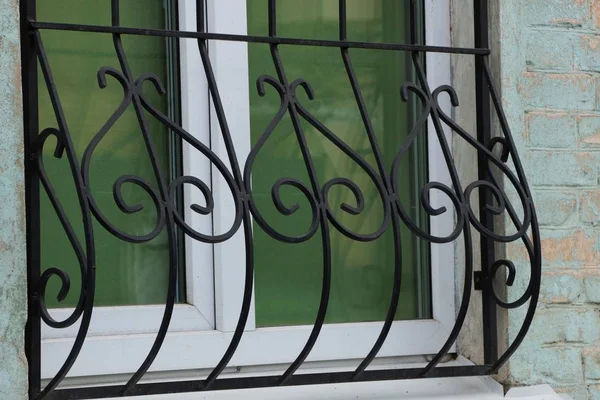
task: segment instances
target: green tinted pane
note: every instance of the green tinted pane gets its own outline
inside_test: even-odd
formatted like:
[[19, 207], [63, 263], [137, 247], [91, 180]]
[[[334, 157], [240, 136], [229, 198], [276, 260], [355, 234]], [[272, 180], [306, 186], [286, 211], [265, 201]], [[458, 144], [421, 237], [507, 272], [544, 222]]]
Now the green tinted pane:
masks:
[[[258, 326], [313, 324], [320, 299], [323, 264], [320, 233], [303, 244], [284, 244], [270, 238], [255, 224], [256, 318]], [[382, 237], [370, 243], [362, 243], [348, 239], [331, 227], [332, 261], [332, 286], [326, 322], [334, 323], [384, 320], [389, 306], [393, 281], [394, 244], [391, 225]], [[315, 99], [310, 101], [301, 88], [297, 92], [299, 100], [314, 116], [375, 167], [375, 158], [364, 128], [339, 49], [302, 46], [280, 46], [281, 57], [289, 81], [304, 77], [314, 89]], [[352, 60], [388, 171], [395, 155], [406, 138], [413, 121], [414, 110], [400, 99], [400, 88], [413, 74], [409, 58], [402, 52], [370, 50], [350, 50]], [[282, 197], [286, 205], [298, 204], [301, 208], [291, 216], [284, 216], [272, 205], [271, 188], [280, 177], [292, 177], [310, 183], [289, 114], [277, 127], [258, 155], [253, 171], [253, 192], [260, 211], [268, 222], [281, 232], [290, 235], [300, 235], [308, 229], [311, 214], [307, 200], [295, 190], [288, 187], [282, 189]], [[347, 188], [335, 187], [330, 191], [329, 202], [339, 220], [350, 230], [364, 234], [376, 231], [383, 218], [382, 202], [374, 184], [363, 170], [306, 122], [301, 121], [321, 185], [335, 177], [347, 178], [358, 184], [365, 197], [365, 210], [358, 217], [339, 210], [340, 203], [357, 204], [354, 196]], [[348, 0], [348, 40], [406, 43], [408, 36], [408, 3], [395, 0]], [[278, 35], [284, 37], [338, 39], [338, 0], [306, 0], [301, 2], [281, 1], [277, 3]], [[402, 232], [403, 269], [401, 294], [396, 319], [430, 318], [428, 269], [428, 247], [403, 227]], [[425, 140], [415, 144], [402, 164], [399, 179], [403, 204], [415, 221], [419, 222], [418, 191], [426, 179]], [[279, 105], [279, 95], [269, 86], [264, 97], [250, 91], [252, 142], [256, 142], [276, 113]], [[251, 43], [249, 50], [251, 88], [255, 88], [255, 79], [262, 74], [276, 75], [268, 46]], [[248, 25], [250, 35], [265, 35], [267, 31], [267, 0], [248, 1]]]
[[[102, 89], [98, 87], [97, 73], [102, 66], [109, 66], [120, 70], [111, 35], [73, 32], [44, 31], [42, 37], [77, 155], [80, 160], [87, 145], [115, 111], [123, 99], [123, 88], [114, 78], [107, 76], [107, 87]], [[113, 197], [113, 184], [120, 176], [128, 174], [140, 176], [158, 188], [134, 108], [130, 106], [100, 142], [91, 159], [90, 176], [91, 190], [100, 209], [113, 224], [125, 232], [138, 235], [151, 232], [156, 222], [156, 213], [153, 203], [146, 193], [137, 186], [125, 183], [122, 187], [122, 194], [128, 205], [143, 204], [144, 210], [133, 214], [125, 214], [117, 206]], [[165, 303], [168, 269], [168, 244], [165, 232], [147, 244], [132, 244], [119, 240], [94, 220], [97, 268], [95, 306]], [[41, 191], [41, 252], [43, 269], [53, 266], [66, 270], [71, 278], [71, 292], [64, 302], [58, 303], [54, 297], [59, 288], [58, 279], [52, 278], [47, 296], [50, 307], [75, 306], [81, 286], [81, 277], [74, 253], [45, 192]], [[110, 0], [97, 0], [83, 3], [78, 0], [38, 2], [38, 19], [47, 21], [110, 25]], [[123, 36], [123, 44], [134, 76], [150, 72], [156, 74], [166, 85], [168, 72], [166, 42], [164, 38], [136, 36]], [[80, 240], [84, 243], [81, 213], [66, 156], [61, 160], [52, 156], [55, 140], [50, 138], [44, 150], [44, 158], [48, 174], [58, 196]], [[166, 18], [163, 0], [129, 0], [121, 2], [121, 23], [126, 26], [165, 28]], [[157, 160], [165, 178], [169, 177], [169, 149], [168, 130], [147, 114], [148, 127], [157, 150]], [[57, 126], [43, 78], [40, 72], [39, 87], [40, 128]], [[164, 112], [168, 114], [168, 96], [161, 96], [148, 84], [143, 88], [149, 101]]]

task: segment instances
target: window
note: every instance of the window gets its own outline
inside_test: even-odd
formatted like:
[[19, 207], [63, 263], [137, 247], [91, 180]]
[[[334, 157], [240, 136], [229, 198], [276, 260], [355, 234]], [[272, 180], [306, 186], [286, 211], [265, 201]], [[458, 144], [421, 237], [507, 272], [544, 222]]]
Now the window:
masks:
[[[146, 350], [135, 337], [158, 329], [168, 282], [169, 246], [166, 231], [146, 243], [131, 243], [114, 235], [120, 232], [139, 238], [153, 231], [157, 214], [147, 194], [134, 185], [124, 183], [120, 188], [125, 204], [143, 204], [142, 211], [125, 215], [115, 202], [112, 186], [126, 171], [154, 183], [153, 173], [133, 106], [127, 108], [90, 152], [90, 185], [96, 207], [113, 227], [95, 226], [99, 251], [95, 311], [101, 319], [88, 340], [90, 351], [110, 354], [109, 349], [94, 350], [94, 340], [114, 346], [109, 333], [121, 334], [127, 348], [140, 350], [127, 358], [138, 364]], [[311, 124], [303, 121], [316, 174], [323, 182], [340, 177], [356, 183], [366, 210], [360, 213], [334, 212], [346, 230], [364, 235], [375, 233], [382, 224], [384, 211], [378, 190], [368, 173], [318, 132], [319, 124], [331, 130], [375, 167], [376, 163], [338, 48], [300, 47], [281, 50], [291, 80], [301, 77], [318, 89], [314, 101], [306, 100], [306, 110], [315, 119]], [[304, 344], [319, 311], [323, 270], [321, 239], [318, 234], [303, 243], [283, 243], [266, 234], [255, 218], [253, 225], [255, 268], [254, 301], [247, 329], [268, 347], [232, 362], [242, 365], [280, 364], [293, 361], [299, 347]], [[391, 228], [378, 240], [361, 243], [333, 230], [330, 234], [332, 282], [320, 351], [313, 351], [310, 360], [359, 359], [376, 339], [388, 311], [394, 276], [394, 240]], [[172, 329], [199, 333], [193, 342], [235, 329], [243, 292], [244, 242], [210, 245], [190, 238], [186, 239]], [[159, 37], [138, 37], [122, 41], [134, 76], [150, 71], [171, 85], [165, 97], [144, 86], [144, 92], [152, 92], [149, 102], [177, 122], [180, 102], [183, 127], [216, 150], [221, 146], [219, 127], [209, 110], [207, 85], [195, 41], [181, 40], [178, 58], [177, 44]], [[106, 89], [93, 88], [89, 82], [99, 65], [116, 65], [111, 36], [55, 31], [45, 40], [49, 61], [58, 68], [54, 78], [73, 131], [77, 152], [83, 154], [88, 144], [115, 111], [109, 107], [97, 108], [96, 104], [114, 105], [123, 90], [106, 76]], [[265, 85], [263, 96], [255, 90], [257, 76], [276, 76], [268, 45], [218, 42], [211, 49], [222, 94], [226, 101], [223, 106], [229, 118], [236, 148], [241, 158], [245, 147], [255, 147], [280, 106], [279, 94]], [[386, 165], [390, 165], [413, 125], [418, 110], [400, 98], [398, 88], [414, 73], [408, 53], [359, 50], [351, 57], [359, 85], [366, 88], [363, 95]], [[310, 205], [302, 193], [281, 187], [282, 204], [299, 204], [299, 212], [285, 216], [275, 206], [270, 192], [279, 178], [288, 177], [310, 182], [290, 118], [280, 120], [256, 157], [252, 172], [252, 192], [259, 217], [283, 235], [301, 237], [311, 225]], [[435, 353], [451, 326], [431, 317], [429, 246], [402, 228], [403, 283], [396, 320], [392, 330], [404, 330], [412, 340], [382, 351], [387, 356]], [[209, 160], [189, 145], [170, 140], [168, 128], [155, 119], [147, 119], [162, 174], [176, 178], [179, 170], [212, 183], [216, 196], [214, 216], [191, 212], [191, 204], [207, 205], [202, 192], [192, 187], [184, 189], [185, 220], [194, 231], [224, 234], [233, 221], [228, 190], [219, 170], [211, 170]], [[382, 0], [369, 3], [350, 1], [347, 7], [350, 41], [400, 43], [409, 41], [409, 5]], [[282, 2], [277, 11], [280, 36], [337, 40], [339, 16], [338, 1], [315, 1], [304, 5]], [[268, 1], [255, 1], [232, 12], [226, 3], [208, 2], [207, 25], [218, 32], [267, 36]], [[403, 201], [409, 211], [418, 209], [418, 188], [427, 182], [427, 144], [423, 137], [410, 149], [397, 180], [402, 187]], [[146, 7], [133, 0], [120, 6], [122, 25], [167, 29], [177, 4], [157, 1]], [[47, 196], [42, 204], [42, 265], [59, 265], [71, 244], [58, 244], [54, 238], [60, 223]], [[61, 21], [65, 16], [97, 25], [111, 18], [105, 3], [83, 9], [63, 0], [65, 9], [79, 9], [75, 14], [46, 4], [38, 8], [39, 18]], [[46, 170], [54, 183], [72, 185], [64, 160], [53, 159], [48, 145]], [[351, 189], [341, 186], [331, 188], [328, 200], [333, 207], [357, 202]], [[195, 5], [185, 2], [178, 6], [182, 30], [195, 30]], [[199, 364], [191, 357], [186, 364], [167, 363], [175, 369], [208, 368], [225, 350], [211, 343], [215, 358]], [[48, 100], [40, 98], [41, 125], [51, 125], [53, 111]], [[49, 306], [76, 306], [78, 291], [75, 284], [66, 299]], [[55, 187], [58, 193], [69, 193], [67, 211], [78, 212], [75, 192]], [[329, 347], [339, 340], [339, 323], [350, 334], [347, 341]], [[112, 373], [126, 373], [130, 367], [115, 361]], [[65, 330], [48, 330], [47, 338], [65, 337]], [[47, 289], [52, 294], [61, 290], [58, 278]], [[419, 338], [419, 331], [435, 338], [428, 343]], [[426, 221], [426, 215], [411, 213], [411, 219]], [[356, 341], [365, 341], [365, 347], [350, 351]], [[98, 365], [91, 375], [102, 374], [106, 365]], [[48, 357], [55, 368], [60, 365], [60, 357]], [[68, 275], [78, 277], [78, 266], [74, 264]], [[80, 113], [80, 104], [90, 104], [88, 113]], [[57, 319], [73, 310], [56, 310]], [[445, 291], [451, 306], [451, 286]], [[80, 375], [91, 374], [84, 366]], [[285, 331], [270, 327], [287, 326]], [[77, 363], [70, 374], [77, 374]]]
[[[37, 82], [34, 125], [42, 128], [32, 142], [39, 154], [36, 173], [45, 189], [34, 209], [39, 210], [39, 227], [30, 221], [30, 230], [39, 231], [39, 249], [29, 248], [41, 264], [30, 268], [34, 291], [42, 300], [42, 308], [36, 302], [28, 330], [33, 334], [42, 314], [39, 374], [50, 392], [61, 382], [65, 387], [107, 384], [106, 395], [128, 394], [138, 382], [208, 378], [198, 387], [190, 380], [181, 387], [220, 388], [216, 378], [267, 374], [272, 377], [238, 385], [289, 384], [301, 367], [344, 370], [343, 375], [298, 378], [305, 383], [369, 379], [379, 363], [397, 365], [401, 357], [434, 356], [425, 369], [397, 370], [393, 377], [454, 374], [435, 367], [453, 347], [469, 301], [463, 300], [455, 317], [454, 240], [474, 224], [468, 195], [454, 194], [449, 141], [459, 128], [447, 119], [453, 105], [435, 96], [451, 87], [449, 1], [339, 0], [274, 1], [270, 0], [153, 0], [103, 1], [85, 8], [70, 0], [61, 0], [59, 5], [38, 4], [33, 40], [41, 68], [24, 79]], [[523, 221], [512, 241], [525, 235], [532, 220], [526, 187], [523, 183]], [[494, 194], [488, 205], [508, 203], [495, 184], [484, 184]], [[482, 47], [455, 51], [481, 58], [490, 52]], [[499, 160], [473, 139], [470, 144], [501, 165]], [[515, 269], [501, 259], [490, 269], [492, 278], [501, 266]], [[91, 394], [84, 389], [71, 394], [79, 399]], [[489, 300], [496, 296], [490, 286], [485, 288]], [[496, 368], [491, 362], [476, 374]]]

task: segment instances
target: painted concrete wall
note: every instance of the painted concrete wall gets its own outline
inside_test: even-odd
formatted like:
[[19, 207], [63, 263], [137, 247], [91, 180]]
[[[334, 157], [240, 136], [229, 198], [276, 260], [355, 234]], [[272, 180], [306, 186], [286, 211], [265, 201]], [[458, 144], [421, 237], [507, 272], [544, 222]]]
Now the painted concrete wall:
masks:
[[[600, 0], [501, 0], [500, 4], [501, 70], [503, 101], [532, 186], [542, 229], [544, 265], [540, 306], [530, 334], [510, 362], [508, 384], [527, 385], [543, 382], [570, 394], [576, 399], [600, 399], [600, 185]], [[513, 338], [520, 325], [522, 316], [510, 311], [509, 340]], [[522, 250], [508, 246], [508, 256], [524, 265], [527, 261]], [[522, 293], [523, 285], [517, 285], [512, 294]]]
[[[475, 93], [475, 57], [468, 55], [451, 55], [452, 75], [452, 86], [456, 89], [461, 106], [453, 108], [453, 117], [460, 125], [469, 132], [476, 132]], [[458, 338], [457, 345], [457, 352], [474, 362], [479, 364], [483, 363], [482, 312], [482, 301], [481, 292], [472, 289], [470, 303], [466, 319]], [[451, 33], [452, 47], [474, 47], [473, 10], [473, 0], [452, 0], [451, 5]], [[464, 187], [478, 178], [477, 169], [473, 167], [473, 162], [477, 156], [476, 150], [459, 137], [453, 136], [452, 149], [455, 163]], [[463, 292], [465, 275], [465, 248], [463, 242], [460, 240], [455, 243], [455, 305], [459, 306]], [[473, 258], [478, 261], [480, 257], [480, 244], [479, 235], [472, 235]], [[478, 200], [474, 200], [472, 204], [475, 213], [479, 213]], [[479, 266], [475, 264], [475, 268], [479, 270]], [[474, 198], [479, 194], [475, 193]]]
[[[458, 124], [471, 133], [476, 133], [476, 107], [475, 56], [454, 54], [451, 59], [452, 77], [452, 85], [458, 93], [460, 105], [453, 109], [453, 117]], [[478, 364], [484, 363], [483, 354], [483, 344], [482, 297], [481, 292], [472, 288], [471, 299], [466, 319], [457, 342], [457, 352]], [[451, 37], [453, 47], [474, 47], [474, 0], [452, 0], [451, 5]], [[470, 183], [478, 179], [478, 170], [472, 166], [477, 157], [477, 151], [458, 135], [453, 135], [453, 148], [454, 160], [464, 188]], [[499, 2], [489, 2], [490, 43], [491, 53], [489, 63], [496, 86], [499, 87], [500, 66], [499, 57], [501, 48], [499, 44], [499, 32], [495, 27], [499, 26]], [[455, 246], [456, 281], [456, 304], [460, 303], [464, 282], [465, 251], [463, 243], [459, 239]], [[508, 322], [508, 311], [497, 308], [497, 322], [499, 329], [499, 353], [505, 352], [509, 339], [505, 333]], [[475, 270], [480, 270], [480, 235], [474, 231], [472, 236], [474, 265]], [[478, 193], [473, 193], [471, 205], [477, 216], [479, 212]], [[503, 368], [495, 378], [500, 381], [505, 381], [507, 368]], [[505, 258], [504, 246], [497, 246], [497, 259]], [[507, 288], [500, 283], [496, 290], [501, 295]], [[498, 135], [501, 130], [494, 126], [493, 134]], [[498, 232], [502, 231], [503, 226], [497, 226]]]
[[0, 399], [20, 400], [26, 399], [27, 385], [27, 363], [24, 352], [24, 328], [26, 320], [26, 285], [24, 184], [22, 107], [20, 74], [20, 38], [17, 0], [0, 0], [0, 197], [1, 201], [0, 214], [0, 288]]

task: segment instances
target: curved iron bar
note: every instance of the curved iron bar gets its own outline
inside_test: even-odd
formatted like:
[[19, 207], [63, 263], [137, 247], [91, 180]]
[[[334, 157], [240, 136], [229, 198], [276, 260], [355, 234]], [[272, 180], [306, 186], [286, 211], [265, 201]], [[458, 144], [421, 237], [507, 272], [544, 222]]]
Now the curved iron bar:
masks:
[[501, 128], [508, 146], [517, 175], [529, 200], [529, 205], [531, 209], [531, 224], [532, 246], [525, 242], [526, 247], [529, 253], [531, 269], [531, 275], [528, 289], [531, 293], [528, 308], [520, 330], [511, 344], [493, 365], [490, 369], [490, 373], [497, 372], [512, 355], [520, 345], [524, 339], [531, 325], [536, 309], [540, 291], [542, 262], [540, 231], [534, 206], [531, 200], [532, 198], [527, 182], [521, 162], [517, 154], [516, 147], [512, 138], [512, 134], [496, 90], [493, 83], [487, 60], [483, 57], [483, 74], [490, 90], [490, 94], [493, 106], [498, 116]]
[[[460, 218], [464, 213], [465, 202], [458, 173], [452, 159], [452, 153], [448, 143], [441, 123], [440, 112], [441, 108], [437, 102], [430, 88], [421, 63], [419, 53], [412, 53], [412, 59], [420, 86], [431, 106], [430, 114], [438, 141], [440, 145], [445, 162], [448, 169], [456, 197], [454, 203], [457, 208], [458, 220], [462, 222], [462, 227], [465, 252], [465, 276], [461, 301], [454, 324], [449, 336], [438, 352], [421, 372], [420, 376], [428, 376], [431, 372], [447, 353], [450, 348], [457, 339], [465, 320], [470, 302], [472, 282], [473, 266], [472, 254], [470, 250], [472, 247], [472, 240], [467, 218]], [[453, 193], [450, 189], [446, 194]]]
[[[341, 54], [346, 72], [352, 87], [353, 92], [370, 145], [375, 157], [379, 174], [383, 178], [386, 194], [385, 201], [391, 204], [389, 209], [393, 232], [394, 254], [394, 279], [388, 309], [384, 323], [376, 340], [371, 349], [355, 370], [352, 376], [352, 380], [357, 380], [376, 357], [387, 338], [396, 314], [400, 295], [402, 272], [402, 248], [400, 228], [393, 200], [394, 189], [388, 177], [387, 170], [383, 161], [383, 156], [376, 139], [375, 134], [361, 90], [353, 68], [348, 48], [341, 48]], [[346, 0], [340, 0], [340, 21], [346, 21]], [[345, 23], [340, 23], [340, 40], [346, 40], [346, 28]]]
[[[113, 116], [120, 116], [124, 111], [125, 106], [133, 105], [158, 187], [158, 194], [151, 187], [143, 178], [129, 175], [119, 178], [115, 183], [113, 190], [115, 200], [120, 209], [127, 213], [133, 213], [141, 210], [141, 206], [132, 207], [125, 204], [120, 194], [120, 186], [125, 182], [136, 184], [149, 194], [155, 204], [159, 214], [157, 218], [158, 223], [152, 233], [141, 238], [136, 238], [123, 232], [123, 239], [134, 242], [149, 240], [160, 232], [166, 224], [169, 247], [169, 264], [167, 297], [162, 320], [153, 344], [148, 354], [138, 369], [124, 386], [121, 392], [122, 396], [128, 394], [147, 371], [156, 357], [164, 341], [172, 315], [175, 301], [177, 277], [178, 253], [176, 249], [176, 240], [174, 226], [173, 207], [167, 207], [164, 218], [161, 212], [163, 205], [169, 203], [169, 191], [164, 177], [157, 161], [155, 146], [152, 141], [141, 101], [142, 93], [141, 83], [133, 77], [122, 43], [120, 34], [112, 34], [113, 44], [122, 72], [102, 68], [99, 72], [99, 77], [103, 76], [103, 71], [108, 72], [122, 84], [125, 92], [125, 99], [121, 106]], [[88, 171], [92, 152], [105, 133], [101, 130], [86, 150], [86, 156], [83, 170]], [[120, 26], [120, 0], [111, 0], [111, 26]], [[110, 123], [117, 122], [114, 118]], [[131, 93], [131, 99], [129, 102], [129, 93]]]
[[[180, 228], [188, 235], [196, 240], [207, 243], [220, 243], [225, 241], [232, 237], [238, 230], [242, 222], [242, 196], [239, 192], [237, 184], [234, 177], [229, 171], [224, 163], [212, 150], [170, 119], [159, 110], [153, 106], [142, 96], [140, 99], [143, 106], [153, 117], [170, 129], [182, 140], [196, 149], [212, 163], [221, 174], [228, 186], [234, 201], [235, 216], [231, 227], [225, 233], [219, 234], [207, 234], [196, 231], [185, 222], [175, 204], [171, 200], [170, 205], [175, 216], [175, 221]], [[190, 208], [195, 212], [202, 214], [206, 214], [207, 210], [214, 206], [214, 200], [212, 192], [205, 183], [194, 177], [180, 177], [171, 183], [170, 193], [174, 194], [175, 186], [186, 183], [189, 183], [197, 187], [203, 194], [207, 204], [206, 208], [198, 205], [191, 205]]]
[[281, 186], [289, 186], [294, 187], [304, 194], [310, 205], [311, 209], [312, 215], [309, 229], [304, 234], [293, 236], [289, 236], [279, 232], [269, 225], [256, 206], [253, 196], [251, 186], [251, 172], [256, 158], [263, 146], [286, 114], [290, 101], [289, 91], [277, 80], [270, 76], [264, 75], [257, 78], [257, 89], [259, 96], [263, 97], [265, 94], [265, 83], [267, 83], [275, 89], [280, 97], [280, 105], [276, 114], [270, 122], [265, 130], [258, 139], [256, 143], [250, 151], [246, 161], [243, 174], [244, 186], [246, 192], [249, 197], [249, 205], [253, 216], [263, 231], [276, 240], [286, 243], [299, 243], [307, 241], [314, 236], [318, 229], [319, 225], [319, 216], [320, 212], [317, 204], [317, 200], [305, 183], [293, 178], [282, 178], [275, 182], [272, 188], [272, 196], [273, 202], [278, 210], [284, 215], [291, 215], [297, 211], [300, 207], [297, 203], [288, 207], [283, 204], [280, 193]]
[[[35, 44], [40, 66], [50, 98], [59, 129], [52, 132], [57, 135], [58, 144], [55, 151], [55, 155], [66, 153], [76, 190], [78, 201], [81, 211], [85, 242], [85, 267], [80, 264], [82, 276], [81, 292], [74, 313], [64, 321], [70, 324], [81, 318], [81, 323], [71, 349], [60, 369], [39, 394], [36, 399], [42, 399], [54, 390], [60, 383], [71, 369], [79, 354], [86, 338], [92, 315], [95, 290], [95, 247], [90, 209], [85, 194], [85, 187], [80, 173], [80, 169], [60, 100], [53, 78], [40, 33], [35, 32]], [[67, 273], [54, 267], [47, 270], [41, 277], [38, 292], [44, 297], [47, 281], [52, 274], [60, 277], [62, 285], [59, 295], [59, 300], [66, 297], [70, 287]], [[79, 243], [75, 240], [76, 234], [68, 223], [64, 213], [59, 213], [58, 215], [69, 238], [72, 243]], [[46, 307], [44, 299], [39, 299], [39, 306], [43, 315], [48, 313]], [[74, 245], [75, 253], [80, 257], [83, 253], [82, 245]], [[52, 190], [48, 195], [52, 200], [53, 204], [59, 204], [57, 199]], [[38, 163], [42, 156], [43, 147], [38, 147], [37, 151]], [[43, 134], [40, 144], [43, 145], [45, 140]], [[42, 182], [49, 182], [47, 178], [42, 178]]]
[[164, 227], [165, 221], [165, 211], [160, 202], [160, 197], [147, 181], [140, 177], [127, 176], [129, 178], [122, 177], [113, 184], [113, 191], [116, 203], [123, 212], [130, 214], [141, 211], [144, 207], [137, 205], [132, 207], [125, 204], [121, 194], [121, 187], [123, 183], [127, 182], [138, 186], [149, 195], [155, 205], [157, 212], [156, 224], [152, 231], [144, 235], [134, 235], [124, 232], [114, 225], [101, 211], [90, 188], [91, 184], [89, 175], [92, 156], [97, 146], [118, 120], [130, 106], [138, 89], [122, 72], [110, 67], [101, 67], [97, 74], [99, 87], [103, 90], [107, 85], [106, 75], [113, 76], [121, 85], [124, 92], [123, 101], [86, 147], [82, 157], [82, 173], [84, 184], [87, 189], [87, 197], [94, 216], [103, 227], [112, 234], [122, 240], [132, 243], [142, 243], [150, 241], [160, 234]]
[[[461, 205], [461, 201], [451, 189], [441, 182], [430, 182], [423, 187], [421, 191], [421, 202], [426, 212], [432, 216], [437, 216], [449, 211], [444, 206], [438, 209], [434, 209], [429, 202], [429, 190], [436, 189], [447, 195], [451, 201], [455, 208], [457, 215], [455, 226], [450, 234], [444, 237], [439, 237], [431, 234], [418, 227], [411, 219], [406, 212], [403, 207], [399, 196], [396, 196], [396, 205], [400, 217], [407, 227], [417, 236], [427, 241], [434, 243], [446, 243], [454, 241], [460, 234], [463, 229], [465, 217]], [[394, 159], [390, 176], [392, 186], [394, 193], [398, 193], [398, 178], [397, 174], [402, 157], [416, 140], [417, 136], [424, 132], [423, 128], [432, 112], [433, 108], [438, 108], [438, 105], [433, 98], [417, 86], [408, 82], [403, 85], [401, 92], [401, 97], [404, 102], [408, 102], [408, 92], [412, 92], [416, 94], [422, 102], [424, 107], [419, 116], [413, 128]], [[446, 164], [448, 159], [446, 156]]]
[[[51, 182], [46, 172], [43, 159], [43, 151], [46, 140], [51, 136], [55, 137], [57, 141], [54, 153], [54, 157], [59, 159], [63, 156], [65, 148], [61, 132], [53, 128], [46, 128], [39, 134], [37, 150], [38, 171], [40, 180], [64, 230], [71, 245], [75, 252], [79, 265], [81, 277], [82, 287], [85, 287], [85, 278], [87, 273], [86, 264], [87, 266], [85, 253], [59, 200], [55, 192]], [[61, 321], [57, 321], [49, 314], [45, 299], [47, 284], [49, 280], [52, 276], [57, 276], [61, 281], [61, 287], [57, 296], [59, 302], [64, 301], [70, 290], [70, 278], [67, 272], [56, 268], [48, 268], [40, 277], [40, 296], [39, 296], [41, 319], [49, 326], [53, 328], [65, 328], [72, 325], [80, 318], [83, 311], [85, 298], [83, 289], [80, 291], [76, 306], [70, 316]]]
[[[515, 300], [510, 302], [505, 302], [498, 297], [493, 286], [491, 293], [498, 306], [507, 309], [512, 309], [520, 307], [528, 301], [531, 297], [534, 281], [530, 278], [527, 288], [521, 296]], [[490, 278], [494, 278], [501, 265], [507, 266], [509, 273], [506, 283], [507, 286], [511, 286], [515, 279], [510, 279], [511, 272], [516, 279], [516, 268], [511, 260], [497, 260], [504, 262], [499, 262], [498, 268], [492, 267]], [[506, 163], [511, 155], [510, 150], [504, 138], [495, 137], [488, 143], [491, 151], [497, 143], [503, 144], [502, 151], [502, 155], [501, 159]], [[511, 203], [506, 203], [506, 210], [511, 221], [519, 230], [520, 228], [520, 221], [516, 212]], [[529, 237], [525, 234], [521, 238], [530, 259], [533, 260], [535, 251], [532, 243]], [[488, 168], [488, 175], [492, 183], [497, 187], [499, 186], [491, 168]]]
[[[229, 345], [218, 364], [200, 386], [201, 389], [207, 389], [211, 387], [228, 364], [236, 350], [243, 335], [245, 326], [249, 315], [252, 296], [254, 267], [252, 228], [252, 224], [248, 202], [248, 197], [244, 190], [243, 179], [222, 102], [217, 83], [209, 56], [206, 40], [198, 39], [197, 43], [209, 86], [209, 92], [214, 105], [219, 126], [233, 174], [236, 191], [243, 197], [243, 208], [242, 213], [245, 238], [245, 249], [246, 263], [243, 298], [239, 318]], [[198, 31], [204, 31], [204, 5], [202, 0], [196, 0], [196, 22]]]
[[[326, 199], [329, 190], [334, 186], [339, 184], [344, 186], [351, 190], [357, 201], [357, 206], [353, 207], [343, 203], [340, 208], [350, 214], [356, 215], [361, 213], [364, 208], [363, 199], [363, 195], [359, 187], [353, 182], [334, 179], [326, 183], [322, 188], [325, 209], [329, 220], [337, 229], [341, 233], [345, 236], [353, 240], [363, 242], [367, 242], [375, 240], [382, 236], [387, 228], [391, 206], [388, 200], [388, 194], [384, 184], [381, 178], [377, 173], [361, 155], [352, 149], [320, 122], [296, 99], [295, 103], [298, 111], [298, 114], [353, 161], [369, 176], [375, 186], [382, 201], [383, 211], [383, 219], [375, 231], [367, 234], [353, 232], [346, 228], [336, 217], [332, 212]], [[312, 88], [305, 80], [298, 79], [289, 86], [293, 91], [299, 85], [304, 87], [310, 99], [314, 97]]]
[[[506, 236], [497, 234], [481, 224], [472, 209], [468, 200], [465, 204], [470, 216], [472, 225], [483, 235], [498, 242], [511, 242], [519, 239], [525, 234], [529, 226], [531, 219], [531, 210], [529, 198], [518, 178], [507, 166], [486, 147], [475, 139], [440, 109], [439, 110], [440, 119], [446, 124], [455, 132], [478, 150], [479, 154], [483, 154], [487, 160], [491, 162], [506, 175], [509, 180], [513, 185], [522, 203], [524, 214], [520, 229], [516, 233]], [[436, 89], [433, 94], [436, 103], [440, 93], [444, 92], [449, 93], [453, 107], [459, 105], [456, 93], [452, 87], [445, 85]], [[489, 188], [492, 188], [495, 196], [502, 195], [496, 198], [501, 201], [501, 208], [505, 207], [505, 203], [509, 202], [503, 191], [488, 182], [484, 184]], [[504, 211], [502, 210], [490, 210], [496, 213]], [[472, 187], [467, 189], [469, 195]]]
[[[279, 384], [283, 385], [289, 382], [294, 373], [302, 364], [313, 348], [319, 335], [325, 320], [329, 299], [331, 284], [331, 247], [328, 222], [327, 216], [321, 211], [319, 215], [320, 222], [323, 266], [321, 293], [317, 315], [313, 327], [305, 345], [297, 357], [279, 379]], [[323, 208], [323, 193], [319, 184], [318, 178], [300, 121], [297, 100], [295, 96], [288, 101], [288, 110], [296, 136], [307, 170], [312, 191], [320, 210]], [[312, 92], [307, 84], [299, 81], [289, 84], [283, 66], [277, 45], [270, 45], [271, 55], [281, 85], [295, 93], [295, 87], [299, 85], [303, 86], [308, 96], [312, 97]], [[269, 16], [271, 24], [275, 24], [275, 0], [269, 0]]]

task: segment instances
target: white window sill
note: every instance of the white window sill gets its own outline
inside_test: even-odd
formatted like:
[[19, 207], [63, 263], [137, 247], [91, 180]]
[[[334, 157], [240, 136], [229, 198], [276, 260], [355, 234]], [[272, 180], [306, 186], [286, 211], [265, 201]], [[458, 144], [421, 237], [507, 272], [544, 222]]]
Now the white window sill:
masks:
[[511, 389], [505, 396], [502, 386], [490, 377], [463, 377], [461, 378], [452, 378], [403, 381], [373, 382], [350, 383], [333, 385], [303, 386], [261, 389], [251, 389], [228, 391], [133, 397], [124, 398], [124, 400], [280, 400], [380, 400], [497, 400], [501, 399], [520, 400], [565, 400], [571, 397], [557, 395], [549, 386], [545, 385], [534, 387]]
[[147, 400], [269, 400], [326, 400], [375, 399], [379, 400], [398, 399], [461, 399], [484, 400], [500, 398], [493, 394], [493, 389], [486, 387], [484, 380], [464, 378], [458, 380], [448, 379], [431, 381], [424, 384], [420, 381], [371, 382], [328, 385], [302, 386], [277, 388], [240, 390], [212, 392], [126, 398], [128, 400], [140, 399]]
[[127, 397], [122, 400], [279, 400], [283, 399], [290, 400], [498, 400], [502, 399], [519, 400], [572, 400], [569, 396], [556, 394], [548, 385], [512, 389], [505, 395], [502, 385], [489, 376], [482, 377], [468, 377], [372, 382], [349, 383], [326, 385], [282, 387], [196, 393]]
[[[505, 394], [502, 385], [489, 376], [464, 377], [368, 382], [346, 383], [339, 384], [296, 386], [185, 393], [126, 397], [120, 398], [124, 400], [279, 400], [283, 399], [290, 400], [572, 400], [568, 395], [557, 395], [549, 385], [543, 385], [511, 389]], [[459, 355], [456, 359], [444, 362], [444, 366], [459, 366], [474, 365], [467, 359]], [[331, 372], [326, 368], [311, 367], [303, 371], [307, 373]], [[152, 381], [156, 382], [165, 380], [166, 376], [155, 375]], [[170, 376], [182, 380], [191, 379], [190, 375]], [[70, 387], [81, 387], [82, 382], [72, 381]], [[398, 367], [407, 367], [409, 364], [394, 364]], [[413, 367], [426, 365], [414, 362]], [[276, 371], [270, 373], [282, 373]]]
[[[568, 395], [557, 395], [549, 385], [543, 385], [510, 389], [505, 396], [503, 386], [488, 375], [479, 377], [462, 377], [350, 383], [323, 385], [278, 387], [205, 392], [184, 393], [128, 397], [121, 398], [125, 400], [279, 400], [283, 399], [290, 400], [504, 400], [572, 400]], [[470, 361], [460, 355], [457, 359], [445, 362], [444, 366], [474, 365]], [[314, 372], [327, 370], [310, 368], [304, 372]], [[186, 379], [182, 376], [177, 379]]]

